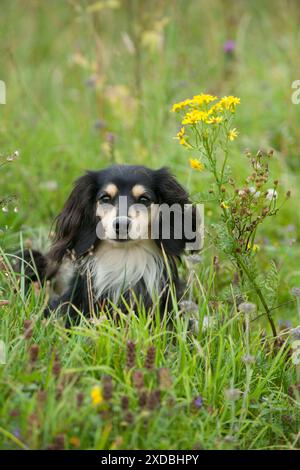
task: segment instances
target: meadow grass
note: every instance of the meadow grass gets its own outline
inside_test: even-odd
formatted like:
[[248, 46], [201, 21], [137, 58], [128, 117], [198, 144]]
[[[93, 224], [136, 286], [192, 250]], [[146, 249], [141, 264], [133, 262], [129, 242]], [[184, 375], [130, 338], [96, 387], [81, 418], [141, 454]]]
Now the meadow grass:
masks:
[[[300, 107], [291, 103], [291, 83], [299, 77], [299, 14], [297, 2], [267, 1], [242, 2], [174, 1], [122, 1], [119, 8], [94, 11], [90, 8], [95, 2], [25, 2], [3, 0], [0, 21], [0, 79], [6, 82], [8, 103], [0, 106], [0, 151], [4, 158], [19, 149], [20, 158], [0, 168], [1, 196], [16, 195], [18, 200], [0, 214], [1, 253], [5, 266], [0, 272], [0, 299], [10, 302], [0, 308], [0, 338], [7, 346], [7, 364], [0, 366], [0, 448], [183, 449], [229, 449], [300, 448], [298, 371], [291, 359], [292, 329], [299, 325], [299, 310], [289, 290], [300, 285], [299, 254], [300, 215], [298, 206], [300, 176], [298, 151]], [[210, 181], [207, 171], [197, 174], [189, 169], [187, 153], [173, 140], [179, 125], [170, 111], [172, 103], [206, 90], [220, 96], [231, 93], [242, 98], [236, 120], [239, 136], [232, 147], [230, 162], [232, 174], [242, 181], [246, 173], [243, 149], [275, 148], [274, 179], [279, 179], [282, 194], [292, 189], [292, 197], [274, 219], [265, 225], [257, 237], [261, 283], [266, 278], [274, 261], [278, 274], [278, 290], [273, 315], [277, 327], [283, 322], [291, 322], [280, 334], [280, 340], [275, 345], [257, 299], [251, 297], [258, 310], [250, 318], [238, 311], [230, 263], [207, 238], [186, 297], [198, 307], [178, 310], [175, 306], [170, 319], [162, 321], [156, 311], [147, 316], [141, 305], [137, 313], [120, 314], [118, 322], [105, 317], [90, 322], [82, 318], [80, 325], [69, 331], [65, 329], [63, 320], [55, 317], [45, 320], [42, 313], [48, 294], [46, 290], [25, 295], [23, 281], [18, 280], [11, 268], [13, 253], [29, 244], [45, 249], [51, 224], [71, 189], [72, 181], [86, 169], [101, 168], [113, 162], [146, 164], [152, 167], [169, 166], [183, 184], [187, 186], [195, 203], [205, 200]], [[213, 201], [205, 204], [206, 226], [218, 221], [220, 213]], [[233, 55], [224, 53], [223, 44], [228, 39], [236, 41]], [[94, 404], [90, 393], [95, 385], [100, 387], [101, 403]], [[183, 264], [181, 272], [187, 279], [191, 273]]]

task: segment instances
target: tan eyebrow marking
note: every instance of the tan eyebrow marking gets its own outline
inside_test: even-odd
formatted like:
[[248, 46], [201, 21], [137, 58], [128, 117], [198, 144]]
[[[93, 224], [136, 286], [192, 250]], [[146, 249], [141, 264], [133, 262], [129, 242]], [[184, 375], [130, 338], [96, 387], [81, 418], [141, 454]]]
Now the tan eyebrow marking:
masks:
[[116, 185], [112, 183], [109, 183], [104, 189], [105, 192], [112, 198], [113, 198], [117, 195], [118, 191], [118, 189]]
[[135, 198], [137, 198], [144, 194], [146, 190], [144, 186], [139, 184], [136, 184], [132, 189], [132, 193]]

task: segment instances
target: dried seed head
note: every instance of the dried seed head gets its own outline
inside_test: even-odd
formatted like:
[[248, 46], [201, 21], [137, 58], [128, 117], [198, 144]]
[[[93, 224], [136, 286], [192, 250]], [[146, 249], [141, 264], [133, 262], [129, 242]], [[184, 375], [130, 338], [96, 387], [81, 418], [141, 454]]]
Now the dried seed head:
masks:
[[245, 354], [247, 355], [244, 355], [242, 359], [244, 363], [249, 365], [254, 363], [255, 361], [255, 357], [249, 354]]
[[19, 152], [16, 150], [13, 154], [9, 155], [6, 159], [7, 162], [11, 162], [18, 158], [19, 156]]
[[153, 369], [155, 361], [156, 351], [156, 349], [154, 345], [151, 345], [148, 349], [147, 351], [145, 363], [145, 368], [150, 369], [148, 370]]
[[236, 401], [240, 398], [241, 392], [239, 389], [234, 388], [230, 388], [230, 389], [225, 390], [225, 396], [227, 400], [232, 401]]
[[58, 354], [56, 354], [55, 359], [53, 363], [52, 370], [53, 375], [57, 378], [59, 377], [61, 371], [61, 367], [60, 360]]
[[140, 389], [144, 387], [144, 375], [142, 371], [137, 370], [133, 372], [132, 378], [133, 384], [136, 389]]
[[11, 410], [10, 415], [12, 417], [18, 417], [20, 414], [20, 410], [18, 408], [14, 408], [16, 409]]
[[121, 399], [121, 408], [124, 410], [128, 410], [129, 406], [129, 397], [127, 396], [122, 396]]
[[29, 329], [32, 325], [32, 321], [28, 319], [26, 319], [23, 324], [24, 330], [25, 330]]
[[300, 340], [300, 326], [299, 326], [297, 327], [296, 327], [291, 330], [292, 336], [294, 340]]
[[76, 397], [77, 405], [77, 406], [79, 409], [82, 405], [84, 401], [84, 394], [81, 392], [79, 392]]
[[29, 431], [31, 434], [34, 430], [39, 424], [39, 420], [36, 414], [33, 413], [29, 415], [27, 425], [29, 429]]
[[174, 398], [173, 397], [169, 397], [167, 400], [166, 404], [167, 406], [168, 407], [173, 409], [175, 407], [176, 403]]
[[146, 404], [148, 399], [148, 395], [146, 391], [144, 391], [139, 394], [138, 402], [140, 407], [143, 408], [144, 408]]
[[56, 389], [56, 392], [55, 397], [56, 395], [56, 400], [60, 400], [61, 399], [63, 394], [64, 388], [63, 384], [59, 384]]
[[47, 391], [43, 390], [39, 390], [37, 393], [37, 400], [42, 404], [44, 404], [46, 402], [47, 398]]
[[293, 417], [290, 415], [282, 415], [282, 420], [285, 424], [289, 424], [290, 426], [293, 422]]
[[106, 375], [102, 377], [103, 391], [103, 398], [107, 401], [108, 401], [112, 398], [113, 394], [113, 386], [112, 377], [108, 375]]
[[54, 439], [54, 445], [56, 450], [63, 450], [65, 446], [65, 435], [63, 434], [58, 434]]
[[239, 303], [238, 310], [241, 312], [246, 314], [250, 314], [256, 310], [256, 305], [249, 302], [244, 302], [240, 304]]
[[168, 368], [160, 368], [158, 371], [158, 379], [159, 387], [164, 390], [167, 390], [171, 388], [172, 386], [172, 379], [171, 374]]
[[127, 342], [126, 357], [126, 367], [129, 369], [133, 368], [135, 366], [136, 356], [136, 347], [134, 342], [133, 341], [129, 341]]
[[277, 199], [278, 195], [277, 191], [273, 188], [269, 188], [271, 189], [268, 189], [265, 195], [266, 199], [270, 201]]
[[179, 306], [182, 311], [186, 313], [194, 313], [198, 312], [199, 308], [197, 304], [195, 302], [186, 300], [184, 300], [179, 302]]
[[263, 207], [262, 214], [264, 216], [266, 216], [269, 212], [269, 208], [265, 207], [264, 209]]
[[149, 410], [153, 410], [160, 405], [160, 390], [154, 390], [149, 393], [147, 401], [147, 407]]
[[28, 319], [27, 318], [24, 322], [23, 327], [23, 334], [25, 339], [30, 339], [32, 336], [33, 330], [32, 325], [32, 321]]
[[128, 411], [127, 411], [124, 417], [126, 423], [130, 425], [133, 424], [134, 420], [134, 416], [132, 412]]
[[293, 287], [291, 290], [291, 294], [296, 297], [299, 297], [300, 299], [300, 287]]
[[29, 352], [29, 354], [30, 362], [32, 363], [36, 362], [37, 359], [39, 354], [39, 346], [36, 344], [32, 344], [34, 345], [31, 345], [28, 352]]
[[299, 398], [300, 394], [300, 383], [299, 383], [297, 384], [296, 384], [289, 386], [288, 391], [288, 395], [297, 399]]

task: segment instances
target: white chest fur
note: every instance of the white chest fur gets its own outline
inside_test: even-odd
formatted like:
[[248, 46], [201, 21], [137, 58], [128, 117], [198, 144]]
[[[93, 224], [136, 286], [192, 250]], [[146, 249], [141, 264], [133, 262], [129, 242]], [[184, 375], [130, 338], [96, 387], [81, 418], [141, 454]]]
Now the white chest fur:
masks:
[[113, 244], [108, 242], [102, 242], [97, 250], [87, 261], [85, 268], [89, 273], [92, 279], [94, 294], [97, 300], [103, 295], [108, 295], [113, 302], [117, 302], [121, 294], [127, 290], [134, 287], [142, 278], [151, 297], [155, 296], [160, 293], [162, 286], [164, 262], [162, 255], [153, 241], [149, 240], [144, 240], [134, 243]]

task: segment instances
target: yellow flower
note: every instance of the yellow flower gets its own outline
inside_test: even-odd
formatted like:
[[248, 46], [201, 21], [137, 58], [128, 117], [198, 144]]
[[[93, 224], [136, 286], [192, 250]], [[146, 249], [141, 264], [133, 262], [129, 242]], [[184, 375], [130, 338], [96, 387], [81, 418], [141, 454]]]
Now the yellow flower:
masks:
[[113, 442], [110, 448], [110, 450], [116, 450], [118, 449], [123, 445], [124, 441], [123, 437], [121, 436], [117, 436]]
[[80, 439], [78, 437], [74, 436], [70, 438], [70, 444], [74, 447], [79, 448], [80, 446]]
[[209, 94], [198, 94], [200, 95], [195, 95], [193, 98], [193, 102], [199, 106], [200, 106], [203, 104], [208, 104], [211, 102], [216, 100], [218, 96], [214, 96]]
[[[260, 246], [257, 244], [253, 244], [252, 251], [255, 252], [259, 251], [260, 250]], [[249, 242], [247, 246], [247, 249], [250, 250], [251, 250], [251, 243]]]
[[181, 128], [177, 134], [177, 138], [179, 139], [184, 138], [185, 134], [185, 129], [186, 128], [182, 127]]
[[240, 99], [236, 97], [232, 96], [224, 96], [219, 102], [216, 106], [220, 108], [222, 111], [222, 109], [229, 110], [232, 112], [234, 112], [236, 107], [236, 105], [240, 104]]
[[221, 201], [221, 208], [228, 209], [229, 209], [229, 205], [227, 204], [223, 201], [222, 203]]
[[103, 397], [101, 388], [98, 386], [94, 386], [91, 391], [91, 397], [93, 405], [98, 406], [96, 405], [100, 405], [103, 401]]
[[186, 128], [182, 127], [181, 128], [177, 134], [176, 138], [179, 140], [180, 145], [182, 145], [188, 148], [192, 148], [192, 146], [188, 143], [186, 139], [185, 129]]
[[204, 170], [204, 166], [203, 164], [200, 160], [196, 159], [189, 159], [189, 161], [191, 168], [199, 171], [203, 171]]
[[206, 122], [208, 118], [208, 113], [203, 111], [200, 111], [195, 109], [192, 111], [187, 113], [184, 117], [182, 121], [182, 124], [184, 125], [193, 124], [191, 125], [195, 124], [200, 121]]
[[[201, 107], [202, 105], [206, 105], [218, 99], [218, 97], [213, 95], [200, 93], [202, 94], [194, 95], [192, 99], [186, 99], [180, 102], [174, 104], [171, 110], [173, 112], [178, 112], [184, 110], [188, 107], [193, 108]], [[223, 112], [224, 110], [228, 110], [234, 112], [237, 105], [240, 104], [240, 99], [236, 97], [229, 95], [231, 96], [225, 96], [212, 106], [208, 112], [210, 114], [213, 112]]]
[[206, 120], [208, 121], [205, 121], [209, 124], [218, 124], [222, 122], [223, 118], [218, 116], [218, 117], [216, 116], [214, 116], [212, 117]]
[[228, 134], [228, 137], [230, 141], [236, 140], [234, 139], [238, 136], [238, 132], [236, 128], [234, 128], [230, 130]]
[[188, 106], [192, 104], [192, 100], [191, 99], [187, 99], [185, 100], [174, 104], [171, 110], [173, 112], [178, 112], [182, 110]]
[[192, 148], [192, 146], [187, 142], [185, 138], [183, 138], [179, 140], [180, 145], [181, 145], [187, 148]]

